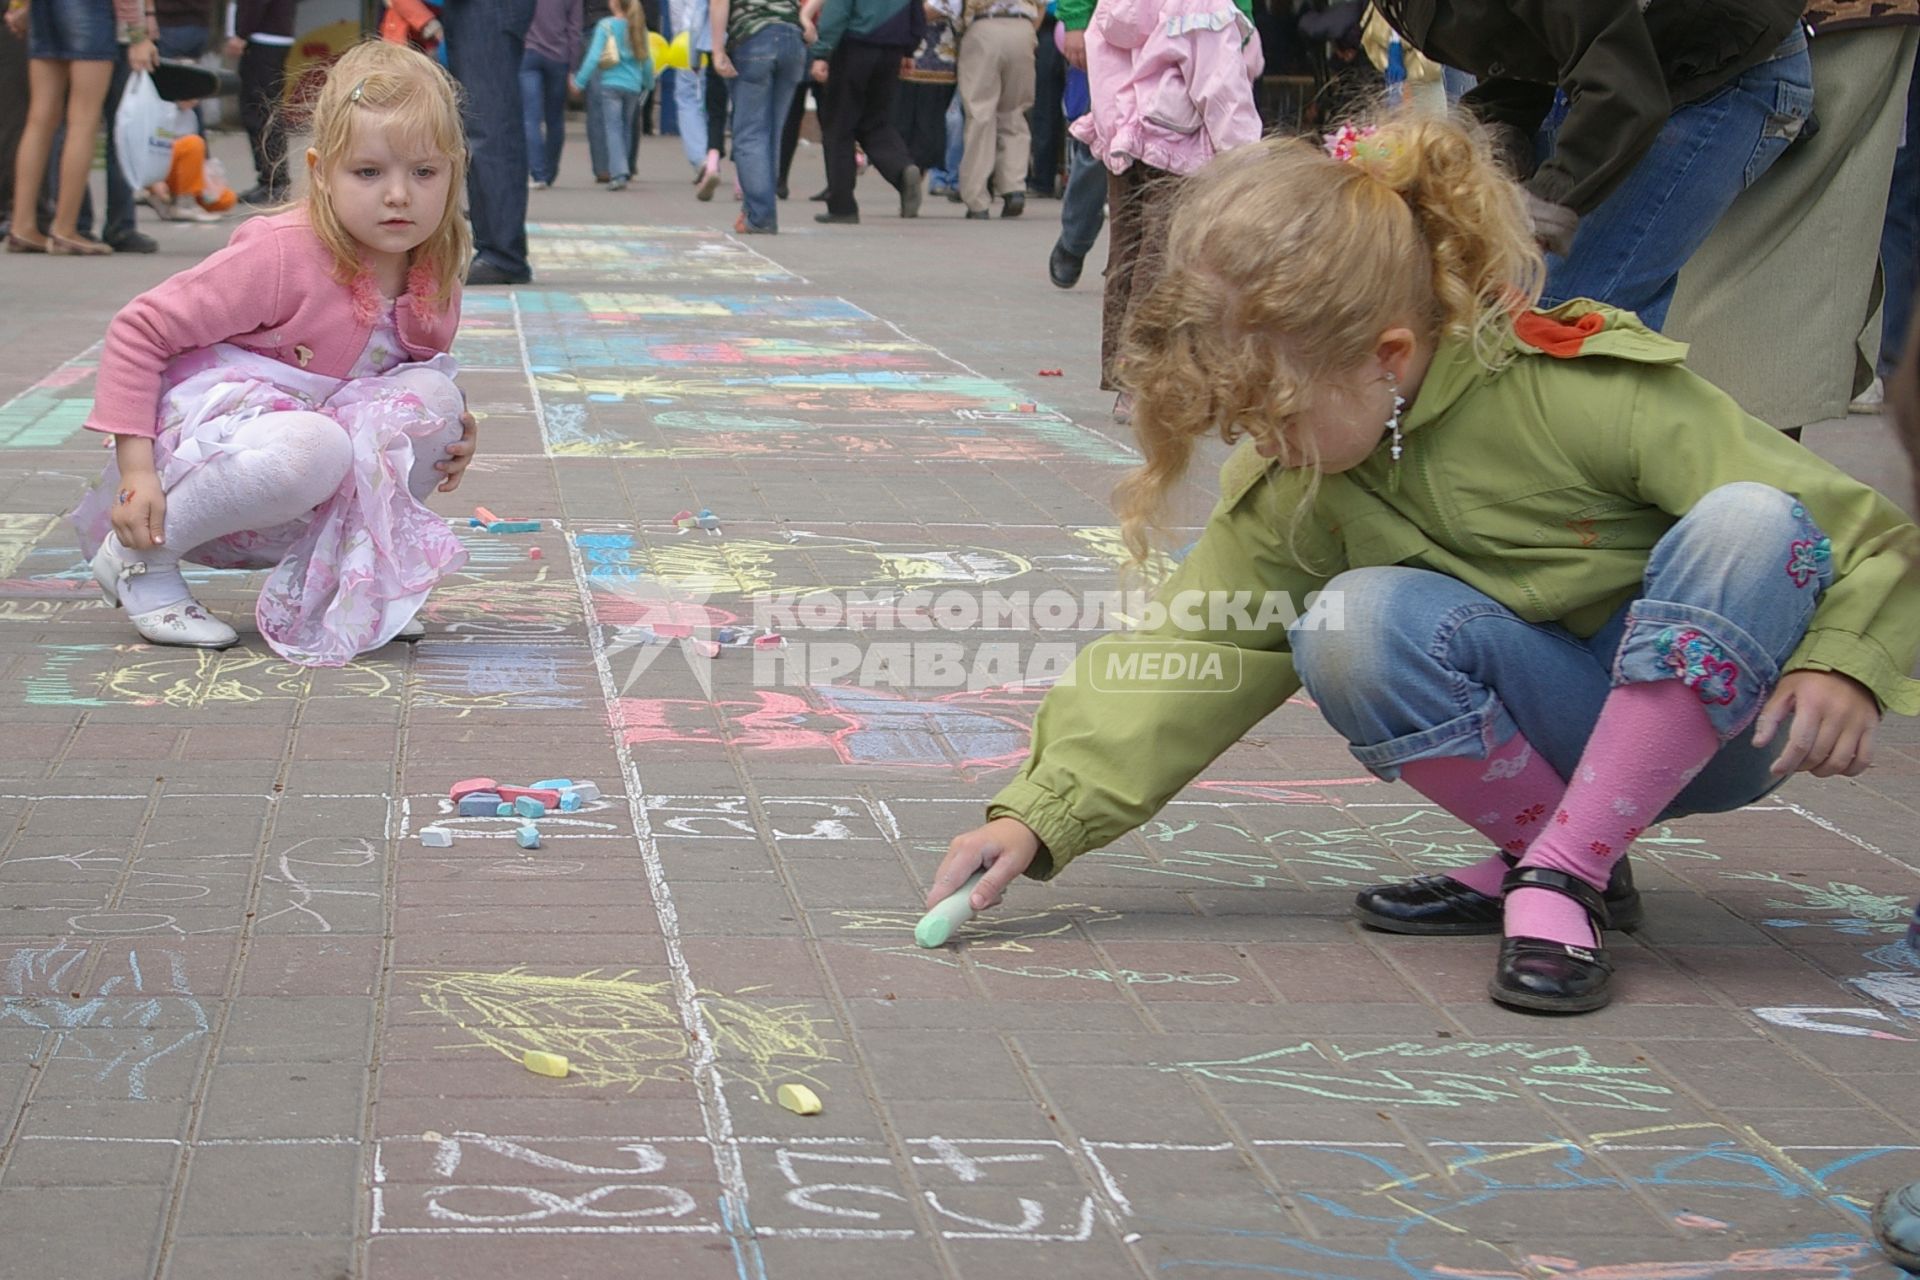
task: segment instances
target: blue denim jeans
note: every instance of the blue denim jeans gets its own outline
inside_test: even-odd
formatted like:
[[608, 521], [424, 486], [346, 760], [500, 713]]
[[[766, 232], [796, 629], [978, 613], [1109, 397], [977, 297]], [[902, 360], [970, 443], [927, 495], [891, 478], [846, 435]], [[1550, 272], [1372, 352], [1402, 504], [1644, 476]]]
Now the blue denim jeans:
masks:
[[[639, 127], [641, 96], [629, 91], [605, 87], [597, 74], [587, 89], [589, 100], [594, 103], [597, 126], [592, 148], [596, 170], [608, 173], [611, 180], [625, 180], [631, 176], [628, 160], [630, 146]], [[604, 159], [607, 169], [598, 170]]]
[[705, 74], [703, 70], [688, 70], [674, 69], [664, 74], [671, 76], [680, 138], [684, 154], [690, 165], [699, 169], [704, 163], [707, 151], [707, 123], [705, 109]]
[[1544, 306], [1586, 296], [1634, 312], [1653, 329], [1663, 326], [1680, 270], [1742, 190], [1751, 185], [1795, 139], [1813, 110], [1814, 90], [1804, 34], [1797, 27], [1769, 60], [1752, 68], [1710, 96], [1674, 111], [1653, 145], [1612, 193], [1583, 218], [1568, 257], [1550, 256]]
[[530, 176], [533, 180], [551, 184], [555, 179], [565, 139], [565, 115], [568, 79], [572, 69], [562, 62], [529, 48], [524, 51], [519, 72], [523, 116]]
[[730, 48], [730, 57], [738, 73], [731, 87], [735, 168], [742, 190], [747, 224], [756, 230], [777, 231], [778, 145], [785, 119], [805, 70], [806, 52], [798, 26], [777, 22], [767, 25]]
[[448, 69], [462, 87], [463, 116], [470, 150], [467, 197], [476, 255], [516, 281], [530, 279], [526, 231], [528, 161], [519, 76], [526, 32], [533, 16], [534, 0], [446, 0], [441, 12]]
[[957, 91], [951, 99], [945, 116], [946, 150], [942, 166], [928, 174], [929, 192], [958, 191], [958, 174], [963, 153], [965, 123], [963, 106]]
[[1389, 780], [1407, 763], [1430, 758], [1483, 758], [1520, 732], [1563, 778], [1570, 778], [1611, 688], [1624, 684], [1679, 678], [1697, 691], [1724, 745], [1663, 816], [1728, 811], [1752, 802], [1779, 785], [1768, 770], [1786, 735], [1759, 751], [1744, 732], [1778, 681], [1781, 666], [1804, 636], [1820, 595], [1831, 582], [1827, 539], [1794, 498], [1768, 486], [1744, 481], [1711, 491], [1659, 541], [1649, 556], [1641, 596], [1624, 606], [1592, 636], [1582, 639], [1557, 624], [1534, 624], [1447, 574], [1398, 566], [1365, 568], [1337, 575], [1326, 589], [1344, 593], [1343, 630], [1295, 629], [1291, 638], [1298, 672], [1308, 693], [1363, 766]]
[[1069, 135], [1069, 176], [1062, 203], [1060, 248], [1078, 258], [1084, 258], [1094, 245], [1104, 224], [1107, 193], [1107, 169], [1083, 142]]

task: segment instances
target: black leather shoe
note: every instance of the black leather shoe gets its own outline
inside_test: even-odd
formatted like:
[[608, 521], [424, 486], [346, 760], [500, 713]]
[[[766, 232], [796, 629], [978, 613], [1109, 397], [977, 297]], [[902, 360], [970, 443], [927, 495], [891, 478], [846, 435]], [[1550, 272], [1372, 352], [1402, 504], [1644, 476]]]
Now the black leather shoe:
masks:
[[157, 241], [135, 229], [105, 243], [117, 254], [151, 254], [157, 252], [159, 246]]
[[1003, 197], [1002, 208], [1002, 218], [1015, 218], [1023, 215], [1025, 207], [1025, 194], [1020, 192], [1014, 192]]
[[1081, 276], [1083, 268], [1083, 258], [1068, 252], [1057, 243], [1051, 251], [1049, 262], [1049, 278], [1056, 287], [1063, 289], [1071, 289], [1076, 285]]
[[909, 165], [902, 171], [900, 187], [900, 217], [904, 219], [916, 218], [920, 210], [923, 196], [922, 181], [922, 172], [917, 166]]
[[860, 221], [859, 213], [843, 213], [823, 212], [815, 215], [816, 223], [857, 225]]
[[[1365, 927], [1402, 934], [1460, 936], [1500, 933], [1503, 910], [1500, 899], [1482, 894], [1444, 875], [1429, 875], [1402, 882], [1373, 886], [1356, 894], [1353, 913]], [[1604, 896], [1613, 929], [1625, 932], [1636, 930], [1643, 921], [1643, 904], [1633, 882], [1629, 857], [1617, 860]]]
[[[1604, 947], [1587, 948], [1539, 938], [1508, 937], [1503, 940], [1494, 976], [1488, 986], [1489, 997], [1501, 1005], [1529, 1012], [1578, 1013], [1596, 1010], [1608, 1004], [1613, 967]], [[1503, 892], [1526, 888], [1551, 891], [1573, 899], [1585, 909], [1598, 937], [1607, 925], [1607, 909], [1601, 893], [1579, 878], [1549, 868], [1523, 867], [1510, 872], [1503, 881]]]
[[465, 282], [467, 286], [511, 286], [531, 283], [531, 274], [517, 278], [491, 262], [480, 258], [475, 258], [470, 265]]
[[968, 209], [964, 215], [965, 219], [972, 220], [987, 220], [991, 218], [991, 214], [989, 210], [974, 210]]
[[821, 190], [809, 197], [809, 202], [825, 202], [829, 199], [830, 188], [822, 188]]

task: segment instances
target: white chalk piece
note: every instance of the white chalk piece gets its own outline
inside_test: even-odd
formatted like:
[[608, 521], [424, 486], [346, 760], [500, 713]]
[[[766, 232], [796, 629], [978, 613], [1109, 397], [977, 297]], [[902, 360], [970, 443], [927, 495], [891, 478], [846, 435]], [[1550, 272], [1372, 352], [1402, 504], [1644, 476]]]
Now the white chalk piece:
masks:
[[565, 789], [575, 795], [583, 802], [592, 802], [601, 799], [601, 792], [597, 785], [590, 781], [580, 781]]
[[925, 914], [916, 926], [914, 934], [917, 944], [924, 948], [936, 948], [944, 945], [958, 928], [973, 917], [974, 913], [970, 896], [985, 874], [983, 869], [969, 878], [961, 888], [941, 901]]
[[563, 1055], [535, 1050], [526, 1050], [523, 1055], [523, 1066], [530, 1072], [556, 1078], [564, 1078], [569, 1074], [570, 1066], [569, 1060]]
[[435, 827], [427, 827], [420, 832], [420, 841], [423, 846], [435, 848], [449, 848], [453, 842], [451, 833], [447, 830]]
[[780, 1105], [796, 1114], [805, 1115], [819, 1114], [823, 1109], [821, 1101], [813, 1091], [804, 1085], [790, 1083], [779, 1085], [776, 1094], [776, 1098]]

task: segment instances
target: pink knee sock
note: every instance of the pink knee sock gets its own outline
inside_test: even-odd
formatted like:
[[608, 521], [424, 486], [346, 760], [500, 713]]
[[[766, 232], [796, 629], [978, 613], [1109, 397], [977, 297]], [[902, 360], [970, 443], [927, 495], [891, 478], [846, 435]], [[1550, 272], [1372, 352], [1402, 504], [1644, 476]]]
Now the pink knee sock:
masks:
[[[1506, 853], [1517, 857], [1524, 852], [1565, 791], [1565, 783], [1548, 763], [1534, 751], [1523, 735], [1517, 734], [1485, 759], [1454, 757], [1420, 760], [1402, 767], [1401, 778], [1458, 820], [1466, 823]], [[1511, 865], [1497, 853], [1472, 866], [1446, 869], [1445, 875], [1484, 895], [1499, 897], [1501, 881]]]
[[[1619, 686], [1609, 695], [1579, 763], [1553, 816], [1522, 857], [1520, 866], [1559, 869], [1603, 890], [1613, 866], [1645, 826], [1657, 817], [1719, 749], [1720, 741], [1695, 690], [1676, 679]], [[1506, 936], [1543, 938], [1577, 946], [1598, 945], [1585, 911], [1571, 899], [1546, 889], [1516, 889], [1505, 898]]]

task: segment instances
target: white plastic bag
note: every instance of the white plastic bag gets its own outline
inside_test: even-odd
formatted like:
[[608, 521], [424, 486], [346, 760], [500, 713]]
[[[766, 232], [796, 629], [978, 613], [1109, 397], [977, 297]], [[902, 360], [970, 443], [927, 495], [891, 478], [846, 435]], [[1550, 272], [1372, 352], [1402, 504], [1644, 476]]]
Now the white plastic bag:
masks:
[[134, 72], [127, 83], [114, 123], [114, 140], [118, 159], [124, 175], [136, 191], [166, 178], [171, 166], [173, 141], [194, 128], [193, 115], [160, 98], [147, 72]]

